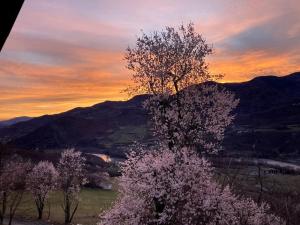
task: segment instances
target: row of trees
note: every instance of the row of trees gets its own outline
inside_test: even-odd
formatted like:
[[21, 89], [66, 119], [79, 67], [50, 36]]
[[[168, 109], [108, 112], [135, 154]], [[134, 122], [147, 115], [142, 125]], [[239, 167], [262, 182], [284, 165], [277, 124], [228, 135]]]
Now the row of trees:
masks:
[[63, 195], [62, 203], [62, 207], [64, 211], [65, 219], [65, 223], [67, 224], [71, 222], [78, 207], [79, 201], [79, 193], [81, 186], [87, 182], [85, 175], [85, 159], [80, 152], [75, 151], [72, 149], [63, 151], [56, 168], [54, 166], [51, 162], [45, 161], [41, 161], [37, 164], [34, 167], [31, 162], [23, 160], [21, 157], [14, 155], [12, 156], [8, 155], [4, 145], [1, 145], [0, 170], [0, 224], [3, 224], [4, 219], [8, 214], [8, 224], [11, 225], [12, 221], [17, 209], [21, 202], [24, 192], [28, 191], [32, 194], [36, 207], [38, 215], [38, 219], [42, 219], [45, 205], [51, 191], [58, 190], [62, 191]]
[[155, 32], [149, 35], [145, 34], [138, 38], [135, 48], [128, 48], [125, 58], [128, 62], [128, 67], [133, 73], [133, 79], [136, 89], [130, 90], [143, 91], [152, 94], [144, 105], [152, 117], [154, 134], [158, 140], [157, 144], [152, 147], [140, 145], [136, 145], [128, 156], [128, 160], [122, 165], [122, 175], [120, 179], [120, 191], [119, 198], [110, 210], [102, 214], [101, 225], [225, 225], [274, 225], [285, 224], [280, 218], [269, 212], [269, 206], [265, 203], [258, 203], [242, 195], [235, 195], [230, 186], [223, 186], [214, 179], [214, 169], [205, 157], [210, 154], [217, 154], [220, 149], [226, 127], [231, 124], [234, 117], [232, 113], [238, 103], [233, 94], [221, 88], [212, 81], [220, 77], [208, 73], [208, 66], [205, 62], [205, 57], [212, 53], [212, 48], [205, 41], [202, 36], [196, 33], [193, 24], [182, 26], [177, 29], [169, 27], [160, 32]]

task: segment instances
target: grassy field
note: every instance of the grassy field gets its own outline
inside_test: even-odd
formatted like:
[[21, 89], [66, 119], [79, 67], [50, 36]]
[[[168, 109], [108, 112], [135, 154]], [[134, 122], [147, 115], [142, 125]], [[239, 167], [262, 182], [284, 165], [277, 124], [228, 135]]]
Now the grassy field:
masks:
[[[112, 203], [117, 197], [117, 191], [111, 190], [91, 189], [86, 188], [81, 191], [80, 196], [81, 201], [78, 209], [75, 215], [73, 220], [73, 224], [85, 224], [89, 225], [96, 224], [99, 220], [98, 216], [100, 212], [110, 207]], [[64, 219], [63, 211], [61, 206], [62, 194], [59, 192], [55, 192], [50, 195], [49, 199], [49, 203], [46, 207], [44, 211], [44, 220], [47, 220], [49, 215], [49, 220], [54, 223], [63, 223]], [[23, 198], [22, 202], [16, 214], [16, 218], [22, 218], [31, 220], [35, 220], [37, 218], [37, 214], [35, 206], [32, 197], [30, 193], [26, 193]], [[49, 204], [50, 206], [50, 216], [49, 213]]]
[[[300, 189], [300, 175], [274, 174], [264, 174], [264, 171], [268, 168], [262, 168], [262, 175], [261, 179], [263, 187], [262, 200], [272, 204], [274, 209], [276, 209], [274, 212], [284, 218], [286, 212], [282, 211], [286, 208], [285, 203], [289, 206], [288, 212], [291, 212], [287, 215], [296, 222], [290, 224], [299, 224], [297, 215], [296, 208], [299, 207], [300, 197], [299, 191]], [[99, 214], [104, 210], [110, 207], [117, 196], [116, 185], [114, 182], [114, 190], [107, 190], [86, 188], [81, 191], [80, 196], [81, 201], [77, 212], [74, 217], [73, 224], [94, 225], [99, 221]], [[231, 185], [236, 193], [251, 197], [257, 200], [259, 195], [260, 188], [260, 184], [257, 173], [258, 171], [256, 167], [241, 166], [241, 169], [216, 169], [216, 177], [220, 184], [224, 182]], [[59, 191], [51, 194], [49, 199], [50, 205], [50, 214], [48, 204], [44, 211], [44, 220], [49, 219], [51, 223], [63, 224], [64, 220], [63, 209], [62, 211], [61, 204], [62, 195]], [[26, 193], [18, 210], [16, 217], [32, 220], [36, 220], [37, 214], [35, 206], [30, 193]], [[228, 178], [224, 180], [224, 176]], [[291, 215], [292, 212], [296, 215]]]
[[261, 167], [260, 169], [261, 173], [258, 173], [258, 167], [245, 166], [241, 166], [241, 168], [235, 169], [217, 169], [216, 177], [219, 182], [226, 185], [227, 184], [231, 185], [234, 192], [239, 195], [246, 197], [250, 197], [256, 201], [262, 201], [268, 203], [273, 213], [279, 216], [292, 225], [300, 225], [300, 175], [282, 174], [279, 173], [275, 174], [269, 174], [264, 172], [269, 170], [270, 168]]

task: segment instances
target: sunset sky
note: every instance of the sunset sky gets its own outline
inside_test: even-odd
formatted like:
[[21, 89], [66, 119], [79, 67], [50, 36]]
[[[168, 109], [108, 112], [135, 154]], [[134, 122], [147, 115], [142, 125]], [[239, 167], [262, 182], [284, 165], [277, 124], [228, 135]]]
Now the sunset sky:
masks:
[[215, 52], [209, 59], [211, 72], [225, 74], [224, 82], [234, 82], [245, 81], [259, 75], [284, 75], [300, 70], [300, 4], [299, 0], [159, 0], [26, 0], [9, 37], [0, 54], [0, 120], [18, 116], [36, 116], [61, 112], [79, 106], [87, 106], [107, 100], [122, 100], [127, 96], [120, 92], [129, 84], [130, 73], [125, 69], [124, 51], [128, 45], [133, 46], [136, 38], [142, 30], [146, 32], [154, 30], [160, 30], [165, 26], [176, 26], [193, 22], [198, 32], [204, 36], [208, 43], [213, 44]]

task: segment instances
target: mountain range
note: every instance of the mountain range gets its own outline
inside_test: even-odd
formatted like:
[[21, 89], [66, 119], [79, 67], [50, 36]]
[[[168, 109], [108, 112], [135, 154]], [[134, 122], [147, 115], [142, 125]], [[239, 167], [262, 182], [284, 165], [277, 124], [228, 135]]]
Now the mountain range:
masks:
[[[104, 153], [116, 157], [122, 157], [127, 146], [134, 141], [150, 142], [154, 140], [151, 134], [148, 115], [142, 107], [142, 103], [149, 96], [145, 95], [138, 95], [127, 101], [108, 101], [88, 107], [79, 107], [63, 113], [32, 118], [27, 118], [22, 121], [6, 125], [0, 129], [0, 138], [7, 138], [10, 143], [18, 148], [30, 150], [38, 149], [48, 151], [71, 147], [75, 147], [85, 152]], [[217, 83], [231, 91], [240, 99], [240, 103], [235, 111], [236, 117], [233, 124], [226, 133], [223, 154], [232, 155], [242, 155], [271, 158], [300, 156], [300, 71], [283, 77], [271, 76], [265, 76], [257, 77], [249, 81], [240, 83]]]
[[23, 116], [21, 117], [16, 117], [8, 120], [0, 121], [0, 128], [10, 126], [20, 122], [28, 121], [28, 120], [32, 119], [31, 117]]

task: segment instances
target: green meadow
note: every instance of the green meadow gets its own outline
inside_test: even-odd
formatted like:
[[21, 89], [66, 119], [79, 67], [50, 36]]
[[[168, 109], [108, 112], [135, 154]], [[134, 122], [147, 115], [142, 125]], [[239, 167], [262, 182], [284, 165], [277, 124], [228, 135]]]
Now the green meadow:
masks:
[[[73, 220], [73, 224], [82, 224], [89, 225], [96, 224], [99, 220], [99, 214], [104, 210], [110, 207], [117, 196], [117, 191], [113, 190], [92, 189], [88, 188], [84, 188], [80, 194], [80, 203], [77, 211], [75, 215]], [[61, 206], [62, 202], [62, 193], [58, 192], [54, 192], [50, 194], [49, 199], [45, 207], [44, 211], [43, 220], [53, 223], [63, 224], [64, 218], [63, 210]], [[37, 216], [37, 212], [35, 206], [35, 204], [30, 193], [25, 193], [21, 203], [16, 213], [16, 217], [19, 218], [29, 220], [36, 220]]]

